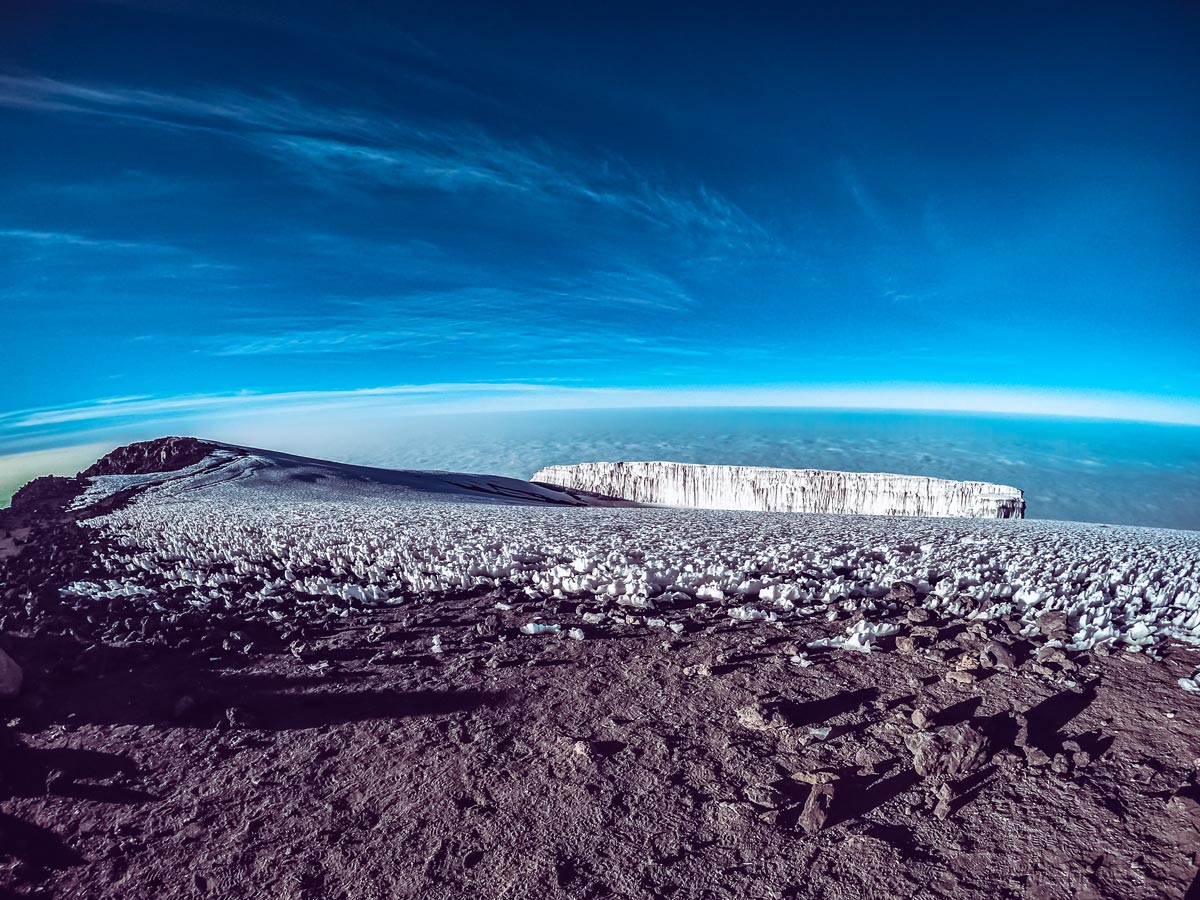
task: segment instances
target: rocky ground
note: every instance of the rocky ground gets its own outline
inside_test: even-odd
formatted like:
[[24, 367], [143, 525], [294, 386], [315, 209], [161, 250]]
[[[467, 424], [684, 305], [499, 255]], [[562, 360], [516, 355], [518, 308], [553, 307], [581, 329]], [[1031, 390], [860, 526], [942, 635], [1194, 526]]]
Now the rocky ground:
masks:
[[[631, 614], [627, 625], [588, 623], [600, 602], [533, 600], [523, 593], [477, 590], [334, 615], [313, 606], [301, 621], [277, 622], [234, 608], [199, 610], [150, 625], [119, 599], [86, 607], [63, 599], [59, 587], [88, 576], [101, 539], [61, 503], [79, 484], [66, 479], [41, 485], [0, 522], [0, 644], [24, 672], [21, 690], [4, 700], [0, 768], [0, 883], [9, 896], [372, 898], [412, 897], [849, 898], [875, 897], [1200, 898], [1200, 702], [1177, 684], [1197, 667], [1194, 649], [1168, 644], [1159, 662], [1144, 653], [1069, 652], [1056, 645], [1065, 623], [1049, 613], [1033, 637], [1015, 635], [1003, 620], [968, 621], [928, 611], [911, 585], [897, 584], [881, 601], [832, 621], [738, 621], [717, 605], [675, 610], [663, 627]], [[871, 653], [807, 645], [845, 632], [856, 616], [884, 632]], [[536, 614], [565, 623], [559, 633], [523, 633]]]

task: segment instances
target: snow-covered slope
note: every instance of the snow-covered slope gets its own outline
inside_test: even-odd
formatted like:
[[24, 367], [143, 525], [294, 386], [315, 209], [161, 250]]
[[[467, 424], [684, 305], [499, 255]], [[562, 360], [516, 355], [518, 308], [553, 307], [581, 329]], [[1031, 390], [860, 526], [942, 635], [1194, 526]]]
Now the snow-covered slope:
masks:
[[[236, 484], [238, 498], [257, 493], [263, 502], [275, 500], [422, 500], [446, 499], [459, 502], [583, 506], [632, 505], [626, 502], [559, 487], [537, 484], [500, 476], [446, 472], [381, 469], [326, 461], [266, 450], [213, 443], [202, 445], [208, 454], [193, 453], [182, 460], [191, 464], [164, 471], [141, 471], [155, 466], [141, 461], [134, 473], [121, 472], [119, 465], [103, 464], [112, 457], [129, 456], [128, 448], [121, 448], [80, 475], [87, 485], [72, 505], [80, 510], [119, 492], [133, 490], [133, 503], [156, 499], [183, 498], [223, 484]], [[130, 447], [155, 449], [159, 441]], [[152, 460], [162, 457], [158, 452], [139, 454]], [[108, 473], [92, 475], [93, 470]]]
[[1025, 504], [1020, 489], [975, 481], [956, 481], [917, 476], [796, 469], [655, 462], [598, 462], [575, 465], [546, 467], [535, 474], [532, 481], [589, 491], [640, 503], [693, 508], [795, 512], [985, 518], [1023, 518]]

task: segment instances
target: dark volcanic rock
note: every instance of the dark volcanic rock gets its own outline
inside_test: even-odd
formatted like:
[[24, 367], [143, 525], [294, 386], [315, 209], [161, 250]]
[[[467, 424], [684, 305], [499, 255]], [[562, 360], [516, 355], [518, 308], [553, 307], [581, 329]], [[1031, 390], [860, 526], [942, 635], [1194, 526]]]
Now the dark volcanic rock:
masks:
[[1055, 637], [1065, 634], [1068, 626], [1067, 614], [1060, 610], [1052, 610], [1041, 614], [1036, 621], [1037, 626], [1041, 633], [1048, 637]]
[[194, 465], [219, 447], [215, 444], [188, 437], [167, 437], [150, 441], [130, 444], [114, 450], [75, 476], [42, 476], [31, 481], [18, 490], [12, 498], [10, 506], [12, 513], [25, 518], [53, 516], [66, 510], [74, 499], [86, 488], [90, 477], [102, 475], [127, 475], [174, 471]]
[[834, 798], [835, 788], [833, 783], [814, 785], [805, 803], [798, 820], [798, 825], [810, 835], [823, 829], [827, 823]]
[[42, 476], [31, 481], [19, 489], [12, 497], [10, 507], [12, 511], [27, 515], [51, 514], [62, 511], [86, 486], [86, 482], [80, 477]]
[[1015, 655], [1008, 646], [997, 640], [990, 640], [981, 652], [981, 658], [984, 664], [993, 668], [1013, 669], [1017, 668], [1017, 660]]
[[918, 732], [908, 736], [905, 741], [913, 755], [914, 768], [919, 775], [958, 778], [968, 774], [980, 767], [987, 759], [990, 747], [988, 739], [981, 731], [969, 725], [963, 724], [940, 728], [933, 732]]
[[915, 600], [917, 593], [916, 589], [911, 583], [900, 581], [892, 583], [890, 590], [883, 598], [884, 602], [893, 602], [902, 605], [909, 605]]
[[150, 441], [133, 443], [116, 449], [79, 474], [81, 478], [103, 475], [121, 475], [144, 474], [180, 470], [199, 462], [213, 451], [219, 449], [217, 445], [189, 437], [166, 437]]

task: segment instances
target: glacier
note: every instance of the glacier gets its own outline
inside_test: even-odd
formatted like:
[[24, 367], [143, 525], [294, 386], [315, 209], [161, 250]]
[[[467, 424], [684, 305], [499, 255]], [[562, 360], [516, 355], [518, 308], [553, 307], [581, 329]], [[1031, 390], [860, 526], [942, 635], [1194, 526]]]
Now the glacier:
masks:
[[753, 511], [981, 518], [1024, 518], [1025, 503], [1021, 489], [978, 481], [958, 481], [921, 476], [723, 465], [658, 462], [598, 462], [544, 467], [533, 476], [533, 482], [574, 490], [581, 490], [643, 504], [691, 508]]

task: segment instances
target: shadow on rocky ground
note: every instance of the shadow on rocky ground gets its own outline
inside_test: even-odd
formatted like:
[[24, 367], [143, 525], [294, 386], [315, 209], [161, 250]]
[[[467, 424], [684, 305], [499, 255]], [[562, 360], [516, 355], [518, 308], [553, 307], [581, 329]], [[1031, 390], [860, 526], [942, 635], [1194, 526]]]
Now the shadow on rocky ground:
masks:
[[[1169, 680], [1171, 665], [1107, 660], [1075, 687], [1005, 676], [962, 687], [929, 677], [928, 663], [906, 655], [829, 653], [805, 670], [788, 665], [787, 644], [720, 670], [749, 636], [732, 628], [667, 641], [630, 632], [617, 641], [567, 641], [542, 636], [481, 637], [476, 627], [495, 598], [466, 595], [435, 610], [389, 608], [295, 648], [250, 656], [156, 647], [91, 645], [63, 635], [9, 636], [6, 647], [25, 667], [29, 686], [7, 711], [0, 873], [10, 896], [233, 897], [745, 897], [1195, 897], [1200, 889], [1194, 859], [1200, 848], [1200, 793], [1192, 760], [1200, 755], [1200, 719]], [[446, 644], [441, 654], [428, 652], [434, 633]]]

